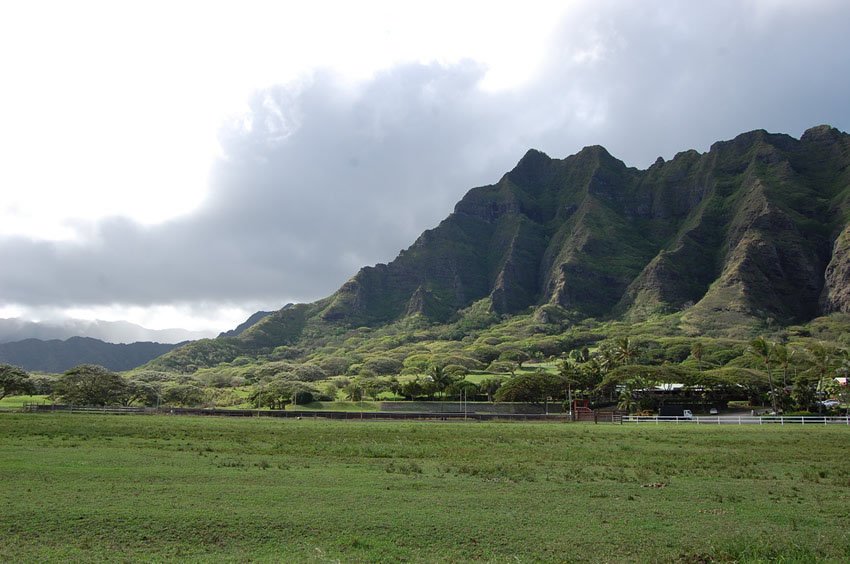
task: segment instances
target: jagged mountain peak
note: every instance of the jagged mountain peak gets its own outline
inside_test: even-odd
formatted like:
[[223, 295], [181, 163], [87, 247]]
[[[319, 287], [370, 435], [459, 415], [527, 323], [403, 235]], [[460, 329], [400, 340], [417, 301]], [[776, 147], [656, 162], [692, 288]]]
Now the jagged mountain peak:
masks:
[[[328, 299], [265, 318], [238, 338], [241, 342], [272, 342], [275, 337], [297, 340], [299, 329], [317, 323], [354, 327], [385, 325], [411, 316], [437, 322], [449, 321], [474, 303], [485, 303], [495, 313], [508, 315], [535, 307], [556, 306], [572, 319], [587, 317], [639, 319], [680, 311], [689, 332], [709, 331], [725, 325], [756, 322], [768, 318], [789, 324], [831, 311], [850, 312], [850, 236], [850, 136], [826, 125], [809, 129], [800, 139], [757, 129], [714, 144], [707, 154], [687, 149], [668, 161], [660, 159], [646, 170], [632, 169], [596, 144], [560, 160], [532, 149], [495, 184], [471, 189], [437, 227], [426, 231], [391, 263], [363, 268]], [[287, 331], [274, 329], [288, 322]]]
[[[786, 135], [754, 130], [714, 144], [707, 155], [688, 150], [643, 172], [628, 168], [601, 146], [589, 146], [561, 161], [530, 149], [514, 169], [494, 185], [473, 189], [456, 205], [454, 214], [417, 241], [414, 261], [408, 253], [388, 265], [380, 283], [382, 294], [399, 292], [398, 306], [382, 310], [386, 320], [399, 317], [421, 301], [425, 289], [451, 312], [487, 295], [497, 311], [508, 312], [549, 302], [590, 315], [610, 315], [625, 311], [647, 311], [647, 300], [656, 301], [656, 309], [669, 311], [725, 291], [708, 292], [716, 278], [722, 287], [743, 287], [734, 307], [754, 314], [768, 310], [791, 319], [815, 310], [810, 307], [773, 307], [760, 301], [779, 298], [777, 293], [753, 291], [752, 283], [783, 286], [781, 297], [811, 303], [811, 294], [819, 294], [823, 281], [806, 282], [791, 271], [802, 269], [806, 276], [822, 276], [826, 261], [818, 250], [833, 244], [827, 240], [812, 241], [813, 233], [802, 233], [811, 210], [795, 210], [794, 191], [816, 192], [824, 188], [790, 167], [802, 142]], [[339, 292], [352, 294], [344, 303], [363, 305], [376, 276], [365, 269], [357, 278], [356, 293], [348, 283]], [[770, 273], [765, 260], [772, 260], [783, 267]], [[767, 256], [756, 258], [765, 245], [773, 249]], [[770, 233], [783, 234], [780, 242], [771, 241]], [[705, 259], [705, 266], [694, 267], [693, 260]], [[815, 128], [834, 136], [832, 129]], [[635, 300], [644, 302], [635, 310]]]
[[830, 142], [836, 142], [846, 136], [838, 129], [826, 124], [822, 124], [808, 129], [804, 132], [800, 140], [805, 143], [812, 142], [821, 142], [825, 141]]

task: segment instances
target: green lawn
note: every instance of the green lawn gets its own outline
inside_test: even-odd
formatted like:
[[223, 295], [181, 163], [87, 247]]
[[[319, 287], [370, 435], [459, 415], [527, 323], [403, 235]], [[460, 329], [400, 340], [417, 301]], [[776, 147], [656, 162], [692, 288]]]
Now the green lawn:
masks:
[[7, 396], [0, 400], [0, 409], [6, 408], [7, 409], [21, 409], [24, 405], [32, 403], [41, 404], [49, 404], [51, 402], [46, 395], [16, 395], [12, 396]]
[[0, 561], [118, 560], [413, 561], [696, 561], [721, 560], [850, 561], [850, 467], [846, 464], [850, 430], [845, 427], [709, 427], [491, 423], [373, 422], [172, 416], [119, 416], [0, 413]]

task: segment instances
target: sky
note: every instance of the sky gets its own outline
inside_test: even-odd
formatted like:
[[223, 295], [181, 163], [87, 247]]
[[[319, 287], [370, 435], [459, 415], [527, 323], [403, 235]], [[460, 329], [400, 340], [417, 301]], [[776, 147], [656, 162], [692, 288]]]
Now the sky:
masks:
[[0, 3], [0, 316], [40, 320], [70, 318], [132, 321], [153, 329], [179, 327], [216, 333], [233, 327], [255, 312], [328, 296], [364, 265], [390, 261], [425, 229], [437, 225], [469, 188], [494, 183], [532, 147], [561, 158], [599, 143], [628, 165], [641, 168], [690, 148], [706, 152], [712, 143], [757, 128], [799, 136], [809, 127], [825, 123], [850, 131], [850, 3], [843, 0], [720, 0], [711, 2], [598, 0], [502, 2], [115, 2], [30, 0]]

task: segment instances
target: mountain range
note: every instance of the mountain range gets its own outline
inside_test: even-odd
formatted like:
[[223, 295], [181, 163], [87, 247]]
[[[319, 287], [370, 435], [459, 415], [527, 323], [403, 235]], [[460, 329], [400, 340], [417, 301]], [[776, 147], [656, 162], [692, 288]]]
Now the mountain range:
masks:
[[215, 333], [204, 331], [192, 331], [176, 328], [158, 330], [150, 329], [125, 321], [113, 321], [70, 319], [55, 321], [34, 322], [18, 318], [0, 318], [0, 343], [8, 343], [28, 339], [51, 340], [63, 340], [73, 337], [88, 337], [109, 343], [126, 344], [138, 342], [179, 343], [214, 336]]
[[850, 169], [850, 137], [826, 126], [809, 129], [800, 140], [757, 130], [713, 145], [708, 153], [682, 152], [669, 162], [659, 158], [647, 171], [628, 167], [597, 145], [559, 161], [533, 149], [496, 184], [471, 190], [439, 226], [426, 232], [391, 264], [364, 268], [319, 307], [321, 319], [352, 324], [377, 324], [417, 313], [441, 321], [478, 299], [489, 298], [495, 311], [512, 314], [530, 306], [554, 304], [583, 317], [622, 316], [633, 319], [684, 309], [734, 320], [745, 316], [791, 322], [808, 320], [819, 314], [850, 309]]
[[212, 336], [211, 332], [191, 331], [180, 329], [153, 330], [125, 321], [92, 321], [73, 319], [51, 322], [35, 322], [16, 318], [0, 319], [0, 362], [22, 367], [27, 370], [57, 373], [83, 363], [98, 364], [117, 371], [130, 369], [145, 363], [188, 341]]
[[115, 371], [129, 370], [145, 363], [175, 348], [176, 344], [164, 344], [148, 342], [140, 342], [129, 344], [114, 344], [87, 337], [72, 337], [65, 340], [49, 340], [29, 339], [8, 343], [0, 343], [0, 362], [22, 367], [26, 370], [54, 373], [60, 373], [80, 364], [97, 364]]
[[825, 314], [850, 310], [850, 136], [827, 125], [808, 129], [800, 138], [757, 130], [712, 145], [708, 152], [683, 151], [667, 162], [660, 157], [648, 170], [632, 169], [597, 145], [560, 160], [532, 149], [495, 184], [471, 189], [437, 227], [426, 231], [392, 262], [363, 268], [332, 295], [311, 304], [292, 304], [261, 318], [238, 335], [198, 341], [167, 354], [153, 364], [181, 370], [229, 361], [239, 355], [254, 354], [347, 328], [378, 327], [411, 318], [435, 324], [454, 321], [473, 305], [499, 318], [530, 311], [572, 319], [618, 319], [634, 322], [675, 314], [681, 330], [689, 334], [718, 334], [731, 327], [800, 323]]

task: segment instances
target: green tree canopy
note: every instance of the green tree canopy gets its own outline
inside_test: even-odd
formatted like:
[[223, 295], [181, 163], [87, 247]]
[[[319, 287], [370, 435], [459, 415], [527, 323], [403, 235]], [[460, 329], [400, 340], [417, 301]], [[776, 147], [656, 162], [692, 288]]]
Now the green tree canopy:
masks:
[[556, 397], [563, 395], [563, 383], [559, 377], [545, 372], [537, 372], [529, 374], [522, 374], [511, 378], [501, 386], [495, 394], [495, 401], [526, 402], [538, 403], [551, 396]]
[[163, 403], [174, 406], [179, 406], [192, 407], [204, 403], [204, 389], [197, 385], [189, 383], [190, 384], [175, 384], [164, 389], [162, 396]]
[[94, 405], [98, 406], [111, 405], [119, 405], [125, 403], [128, 392], [128, 385], [126, 380], [119, 375], [99, 365], [82, 364], [74, 367], [64, 373], [57, 382], [54, 391], [64, 402], [75, 405]]
[[30, 378], [28, 373], [21, 368], [6, 364], [0, 364], [0, 400], [9, 395], [29, 394], [34, 392], [34, 384]]
[[531, 358], [529, 354], [519, 349], [509, 349], [503, 351], [500, 355], [499, 360], [502, 361], [515, 362], [521, 369], [523, 363], [527, 361]]
[[264, 384], [255, 385], [248, 399], [255, 408], [267, 407], [274, 409], [284, 409], [284, 407], [295, 399], [300, 403], [305, 403], [306, 393], [309, 393], [312, 401], [313, 394], [318, 394], [318, 390], [311, 385], [310, 383], [285, 379], [275, 379]]
[[366, 359], [363, 363], [363, 368], [372, 371], [378, 375], [382, 375], [399, 374], [404, 367], [402, 362], [393, 358], [385, 357], [373, 357]]
[[124, 399], [124, 405], [130, 405], [138, 401], [146, 406], [156, 406], [161, 403], [162, 393], [162, 384], [159, 382], [152, 382], [132, 379], [127, 382], [127, 393]]

